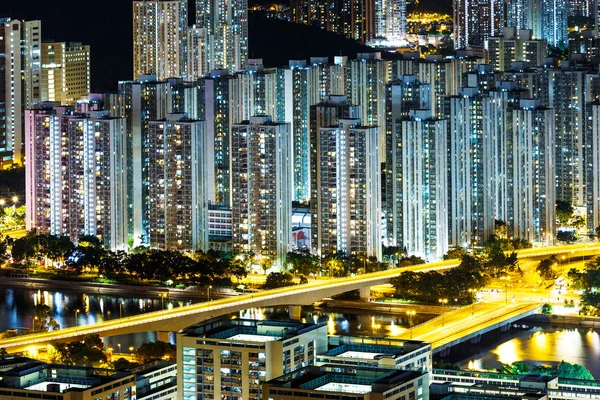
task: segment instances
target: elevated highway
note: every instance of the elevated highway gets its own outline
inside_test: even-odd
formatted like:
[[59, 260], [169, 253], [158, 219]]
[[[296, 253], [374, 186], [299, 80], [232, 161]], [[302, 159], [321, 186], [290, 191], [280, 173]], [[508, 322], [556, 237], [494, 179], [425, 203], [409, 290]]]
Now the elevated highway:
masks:
[[[210, 318], [247, 309], [281, 305], [290, 306], [290, 314], [299, 317], [301, 305], [308, 305], [325, 298], [357, 289], [368, 293], [370, 287], [389, 283], [390, 279], [405, 271], [413, 271], [418, 272], [453, 268], [459, 264], [459, 260], [445, 260], [437, 262], [343, 278], [311, 282], [307, 284], [271, 290], [172, 309], [152, 312], [130, 317], [116, 319], [95, 324], [30, 335], [26, 335], [0, 340], [0, 347], [10, 352], [14, 352], [43, 347], [53, 341], [69, 341], [79, 339], [88, 334], [98, 334], [103, 337], [148, 331], [167, 332], [177, 331], [185, 327]], [[527, 258], [534, 258], [549, 254], [571, 253], [573, 257], [600, 254], [600, 243], [586, 245], [560, 246], [549, 248], [527, 250]], [[423, 340], [435, 342], [440, 341], [439, 347], [443, 345], [442, 337], [430, 337], [423, 333]], [[499, 314], [498, 318], [511, 317], [506, 314]], [[464, 324], [459, 321], [457, 316], [456, 324]]]
[[419, 325], [405, 330], [395, 337], [399, 338], [420, 340], [430, 343], [434, 354], [446, 351], [451, 347], [459, 343], [470, 340], [478, 342], [482, 334], [486, 333], [498, 328], [503, 329], [512, 323], [537, 312], [543, 303], [525, 301], [513, 303], [514, 302], [495, 301], [476, 304], [451, 311]]

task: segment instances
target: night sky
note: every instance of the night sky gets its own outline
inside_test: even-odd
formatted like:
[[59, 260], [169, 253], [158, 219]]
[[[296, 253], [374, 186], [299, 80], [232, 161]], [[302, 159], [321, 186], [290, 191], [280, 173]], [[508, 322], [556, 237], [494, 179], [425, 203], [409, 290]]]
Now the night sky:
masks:
[[[91, 85], [92, 92], [116, 91], [118, 81], [132, 79], [132, 0], [101, 0], [93, 1], [59, 0], [0, 0], [0, 16], [9, 16], [18, 20], [42, 20], [42, 40], [82, 42], [91, 46]], [[320, 30], [292, 24], [285, 24], [280, 21], [259, 21], [250, 17], [250, 57], [263, 57], [267, 66], [284, 65], [288, 59], [295, 59], [313, 56], [329, 56], [344, 54], [353, 57], [357, 51], [364, 51], [363, 47], [354, 42]], [[446, 3], [449, 1], [429, 0], [421, 0], [427, 2]], [[190, 0], [190, 15], [193, 15], [193, 4]]]
[[132, 9], [130, 0], [108, 0], [86, 1], [64, 0], [0, 0], [0, 15], [7, 16], [17, 19], [34, 20], [38, 19], [42, 21], [42, 40], [82, 42], [91, 46], [91, 73], [92, 91], [116, 91], [118, 80], [131, 79], [132, 62]]

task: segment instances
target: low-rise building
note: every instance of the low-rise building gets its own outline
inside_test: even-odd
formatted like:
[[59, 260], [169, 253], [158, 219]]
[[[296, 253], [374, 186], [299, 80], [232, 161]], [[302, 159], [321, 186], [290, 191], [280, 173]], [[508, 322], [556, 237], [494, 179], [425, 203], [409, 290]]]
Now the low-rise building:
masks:
[[262, 391], [261, 383], [279, 376], [314, 364], [316, 354], [327, 351], [327, 330], [326, 323], [308, 324], [290, 321], [267, 321], [217, 318], [185, 328], [177, 335], [177, 344], [178, 366], [177, 370], [179, 398], [185, 400], [200, 399], [241, 399], [260, 400]]
[[317, 356], [317, 365], [336, 364], [351, 366], [363, 366], [393, 368], [405, 370], [430, 371], [432, 364], [432, 358], [431, 345], [420, 341], [407, 341], [395, 339], [341, 336], [329, 336], [329, 351]]
[[176, 363], [164, 361], [154, 361], [128, 370], [136, 375], [136, 400], [177, 400], [177, 367]]
[[10, 400], [33, 398], [53, 400], [82, 400], [115, 399], [126, 400], [135, 398], [136, 379], [134, 373], [87, 367], [71, 366], [52, 364], [35, 361], [0, 372], [0, 398]]
[[428, 388], [429, 384], [427, 373], [386, 368], [355, 367], [339, 365], [325, 365], [320, 367], [314, 366], [306, 367], [298, 371], [292, 372], [267, 382], [263, 386], [263, 400], [270, 399], [274, 400], [311, 399], [323, 399], [390, 400], [410, 399], [415, 400], [429, 399]]

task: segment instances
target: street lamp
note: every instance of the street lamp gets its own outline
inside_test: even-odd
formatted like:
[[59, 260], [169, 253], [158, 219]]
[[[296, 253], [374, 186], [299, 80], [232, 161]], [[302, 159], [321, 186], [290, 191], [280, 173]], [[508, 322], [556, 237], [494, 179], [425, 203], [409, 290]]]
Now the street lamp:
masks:
[[78, 325], [78, 314], [80, 311], [79, 309], [75, 309], [75, 323], [77, 327]]
[[471, 299], [472, 303], [471, 302], [472, 310], [472, 316], [474, 315], [474, 311], [475, 297], [477, 290], [478, 289], [468, 289], [468, 291], [471, 295]]
[[122, 301], [120, 301], [119, 304], [120, 314], [120, 318], [122, 318], [122, 311], [124, 302]]
[[510, 280], [510, 276], [504, 276], [500, 278], [500, 280], [504, 281], [505, 287], [505, 303], [508, 304], [508, 283]]
[[38, 316], [33, 316], [35, 317], [32, 317], [33, 328], [33, 332], [35, 332], [36, 326], [35, 328], [35, 323], [37, 319], [38, 321]]
[[121, 353], [121, 345], [119, 342], [117, 345], [119, 349], [119, 353]]
[[212, 287], [210, 284], [207, 288], [207, 301], [210, 301], [210, 290]]
[[131, 346], [129, 348], [130, 353], [133, 353], [134, 348], [135, 347]]
[[163, 308], [160, 308], [164, 310], [164, 299], [166, 298], [167, 294], [165, 293], [161, 293], [160, 295], [161, 299], [161, 307]]
[[6, 202], [4, 199], [0, 199], [0, 206], [4, 206]]
[[[444, 298], [440, 298], [439, 300], [438, 298], [438, 302], [443, 306], [447, 304], [448, 304], [448, 299]], [[442, 314], [442, 327], [446, 326], [445, 325], [445, 316], [443, 312]]]

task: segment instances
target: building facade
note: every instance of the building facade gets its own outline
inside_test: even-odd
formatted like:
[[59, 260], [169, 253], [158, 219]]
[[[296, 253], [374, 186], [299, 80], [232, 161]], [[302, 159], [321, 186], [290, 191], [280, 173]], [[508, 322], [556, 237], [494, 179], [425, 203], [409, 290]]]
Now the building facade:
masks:
[[511, 237], [525, 239], [532, 243], [541, 243], [547, 246], [554, 246], [556, 231], [556, 217], [555, 206], [556, 202], [555, 165], [555, 140], [554, 111], [541, 106], [540, 102], [535, 100], [520, 100], [520, 106], [513, 111], [512, 136], [512, 151], [513, 155], [511, 187], [512, 193], [512, 212], [507, 225]]
[[42, 70], [41, 100], [45, 101], [58, 102], [64, 105], [74, 105], [77, 101], [88, 97], [90, 93], [90, 46], [79, 43], [51, 42], [43, 42], [41, 46]]
[[190, 120], [183, 114], [168, 114], [165, 120], [150, 122], [148, 132], [148, 166], [150, 247], [167, 250], [188, 251], [207, 250], [209, 241], [208, 228], [208, 203], [207, 188], [211, 182], [208, 171], [212, 169], [211, 137], [206, 134], [204, 121]]
[[456, 49], [465, 49], [469, 48], [478, 49], [483, 49], [486, 45], [487, 38], [499, 36], [504, 25], [504, 1], [500, 0], [486, 0], [482, 1], [474, 0], [454, 0], [454, 45]]
[[188, 8], [187, 1], [181, 0], [135, 0], [133, 4], [133, 78], [136, 79], [140, 75], [147, 75], [154, 74], [161, 80], [173, 77], [186, 77], [187, 63], [187, 44]]
[[270, 117], [251, 117], [250, 121], [233, 125], [231, 134], [232, 150], [231, 158], [232, 200], [232, 249], [234, 254], [246, 254], [253, 251], [263, 263], [281, 269], [284, 265], [286, 254], [291, 251], [292, 163], [292, 145], [289, 124], [272, 122]]
[[309, 365], [314, 365], [316, 354], [327, 350], [327, 328], [325, 322], [311, 325], [288, 321], [270, 321], [214, 319], [190, 327], [179, 333], [177, 339], [178, 369], [177, 373], [179, 398], [189, 400], [199, 398], [239, 398], [261, 400], [263, 392], [262, 383], [286, 373], [292, 372]]
[[41, 21], [22, 21], [5, 18], [0, 20], [0, 122], [0, 165], [7, 166], [15, 164], [22, 165], [24, 158], [24, 111], [39, 104], [41, 97], [41, 57], [40, 53], [41, 39]]
[[28, 230], [35, 228], [38, 232], [60, 236], [67, 235], [75, 242], [83, 235], [97, 236], [102, 243], [114, 250], [123, 250], [127, 249], [126, 218], [126, 189], [127, 185], [125, 140], [123, 119], [108, 117], [108, 112], [93, 111], [86, 115], [76, 114], [67, 108], [57, 107], [50, 109], [26, 110], [26, 153], [30, 161], [26, 166], [27, 219], [26, 226]]

